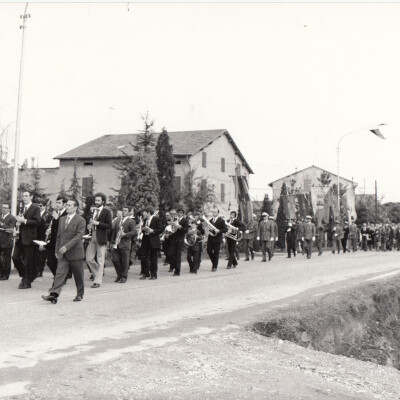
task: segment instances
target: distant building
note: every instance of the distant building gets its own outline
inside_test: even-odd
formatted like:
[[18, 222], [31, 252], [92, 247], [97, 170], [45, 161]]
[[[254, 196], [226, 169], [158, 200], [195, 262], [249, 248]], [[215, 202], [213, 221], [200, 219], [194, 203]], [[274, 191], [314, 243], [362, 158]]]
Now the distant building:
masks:
[[[214, 185], [217, 198], [217, 205], [225, 212], [239, 209], [239, 201], [248, 198], [249, 175], [254, 173], [227, 130], [223, 129], [213, 130], [174, 132], [168, 132], [176, 161], [175, 170], [175, 186], [178, 190], [182, 189], [184, 177], [191, 170], [195, 169], [195, 178], [204, 179], [209, 183]], [[75, 148], [55, 157], [60, 163], [59, 168], [49, 169], [43, 169], [41, 184], [44, 190], [53, 202], [62, 185], [67, 191], [76, 165], [78, 181], [82, 187], [82, 196], [85, 197], [98, 191], [110, 196], [116, 195], [121, 185], [120, 171], [114, 167], [117, 163], [127, 158], [135, 152], [130, 143], [136, 143], [137, 134], [117, 134], [113, 135], [105, 135]], [[156, 140], [159, 134], [155, 134]]]
[[[327, 221], [330, 206], [337, 217], [337, 196], [332, 196], [332, 187], [337, 185], [337, 175], [313, 165], [306, 168], [269, 183], [269, 186], [272, 188], [274, 200], [279, 200], [283, 183], [285, 183], [287, 188], [293, 193], [297, 193], [302, 192], [310, 196], [312, 204], [313, 213], [321, 220], [323, 219]], [[345, 193], [341, 197], [341, 204], [346, 206], [349, 219], [353, 218], [356, 219], [355, 202], [355, 189], [358, 184], [341, 176], [338, 181]], [[279, 207], [279, 201], [276, 201], [276, 207]]]

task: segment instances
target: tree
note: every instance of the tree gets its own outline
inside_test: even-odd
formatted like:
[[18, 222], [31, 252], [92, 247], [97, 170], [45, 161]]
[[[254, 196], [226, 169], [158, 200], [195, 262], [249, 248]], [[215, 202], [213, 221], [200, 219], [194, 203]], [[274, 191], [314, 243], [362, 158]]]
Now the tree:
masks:
[[45, 195], [42, 188], [40, 186], [40, 182], [41, 178], [40, 169], [38, 168], [33, 168], [32, 171], [32, 181], [31, 188], [32, 192], [31, 193], [33, 196], [33, 201], [34, 203], [39, 201], [45, 199]]
[[146, 207], [151, 206], [157, 209], [159, 205], [159, 196], [160, 188], [157, 175], [157, 170], [154, 152], [139, 151], [131, 157], [129, 161], [119, 166], [122, 173], [121, 187], [117, 196], [116, 207], [119, 208], [124, 204], [133, 207], [137, 210], [142, 210]]
[[70, 181], [70, 186], [68, 192], [70, 195], [70, 197], [75, 199], [81, 202], [81, 198], [82, 188], [80, 184], [79, 185], [79, 180], [77, 174], [77, 166], [75, 162], [74, 166], [74, 170], [73, 175]]
[[154, 124], [154, 120], [150, 120], [149, 112], [145, 112], [147, 113], [141, 116], [144, 124], [144, 128], [139, 132], [136, 143], [132, 145], [136, 151], [143, 151], [146, 153], [150, 153], [154, 151], [156, 141], [154, 136], [154, 132], [153, 128]]
[[269, 199], [269, 198], [268, 194], [265, 194], [264, 197], [261, 209], [260, 211], [262, 215], [263, 212], [269, 213], [267, 214], [272, 215], [274, 214], [274, 201]]
[[160, 209], [164, 212], [173, 206], [176, 196], [174, 187], [175, 165], [175, 159], [173, 155], [173, 147], [170, 145], [168, 133], [164, 127], [158, 138], [156, 147], [157, 163], [157, 171], [160, 188], [160, 194], [159, 198], [160, 202]]
[[391, 222], [398, 223], [400, 223], [400, 203], [398, 202], [390, 202], [383, 204], [384, 209], [385, 208], [388, 218]]
[[285, 247], [285, 230], [287, 223], [287, 217], [285, 211], [285, 201], [287, 201], [288, 191], [285, 183], [283, 183], [281, 189], [281, 193], [279, 199], [279, 206], [277, 216], [277, 220], [276, 220], [278, 227], [278, 241], [277, 245], [282, 249], [286, 248]]
[[180, 200], [185, 206], [187, 211], [198, 212], [203, 211], [207, 204], [210, 204], [216, 201], [215, 190], [214, 185], [208, 183], [207, 179], [203, 179], [199, 177], [195, 177], [196, 169], [192, 169], [187, 173], [186, 173], [184, 178], [182, 192], [182, 196]]
[[332, 178], [331, 179], [331, 174], [328, 172], [322, 171], [319, 178], [317, 178], [321, 185], [322, 186], [330, 186]]

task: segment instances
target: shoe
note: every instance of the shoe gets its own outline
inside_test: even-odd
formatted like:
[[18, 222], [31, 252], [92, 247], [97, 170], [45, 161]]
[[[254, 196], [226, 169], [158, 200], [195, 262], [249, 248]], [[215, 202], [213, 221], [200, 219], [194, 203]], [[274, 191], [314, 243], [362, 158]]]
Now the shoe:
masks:
[[231, 269], [231, 266], [227, 266], [227, 269]]
[[43, 295], [41, 296], [43, 300], [51, 302], [52, 304], [56, 304], [57, 302], [57, 297], [51, 294], [47, 296]]
[[1, 276], [0, 279], [1, 280], [8, 280], [9, 278], [5, 276]]
[[91, 274], [89, 279], [92, 281], [94, 280], [94, 278], [93, 274]]
[[267, 262], [267, 260], [265, 259], [263, 259], [262, 262]]
[[237, 266], [238, 265], [233, 265], [232, 268], [236, 268]]
[[251, 258], [251, 260], [254, 260], [254, 255], [252, 255]]
[[93, 283], [93, 285], [91, 285], [91, 288], [99, 288], [100, 286], [101, 285], [97, 283]]
[[140, 280], [144, 280], [148, 278], [149, 278], [149, 276], [143, 275], [140, 277]]
[[245, 258], [244, 262], [245, 261], [249, 261], [249, 258]]
[[157, 277], [153, 276], [148, 279], [150, 280], [157, 280]]
[[119, 281], [119, 283], [126, 283], [127, 281], [127, 279], [125, 278], [121, 278]]
[[79, 296], [76, 296], [73, 300], [73, 302], [79, 302], [83, 300], [83, 297]]
[[287, 256], [286, 258], [291, 258], [291, 256]]
[[307, 259], [311, 259], [311, 256], [307, 256]]
[[[173, 276], [180, 276], [180, 273], [174, 273]], [[151, 278], [150, 277], [150, 279], [151, 279]]]
[[218, 269], [214, 267], [210, 270], [213, 272], [216, 272], [217, 270]]
[[175, 271], [171, 268], [169, 268], [168, 272], [172, 272]]
[[42, 272], [38, 272], [37, 277], [36, 275], [37, 278], [42, 277], [43, 277], [43, 273]]
[[18, 288], [21, 289], [27, 289], [31, 288], [31, 284], [29, 283], [30, 284], [25, 284], [21, 282], [22, 283], [20, 283]]
[[118, 277], [113, 281], [116, 283], [120, 282], [121, 278], [119, 277]]

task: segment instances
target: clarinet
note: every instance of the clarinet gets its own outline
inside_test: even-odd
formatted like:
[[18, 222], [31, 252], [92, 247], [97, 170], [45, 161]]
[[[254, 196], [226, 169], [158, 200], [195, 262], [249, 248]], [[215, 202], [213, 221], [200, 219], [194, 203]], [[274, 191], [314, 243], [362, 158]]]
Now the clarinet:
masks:
[[[16, 227], [14, 231], [14, 237], [17, 241], [19, 239], [20, 233], [20, 227], [21, 223], [20, 222], [16, 222]], [[23, 203], [22, 200], [19, 204], [19, 211], [18, 216], [22, 217], [23, 215]]]

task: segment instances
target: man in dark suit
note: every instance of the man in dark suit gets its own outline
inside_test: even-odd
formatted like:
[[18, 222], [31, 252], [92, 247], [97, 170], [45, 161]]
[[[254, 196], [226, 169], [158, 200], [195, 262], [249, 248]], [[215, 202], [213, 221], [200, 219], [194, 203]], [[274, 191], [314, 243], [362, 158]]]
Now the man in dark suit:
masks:
[[130, 218], [131, 210], [127, 205], [122, 208], [122, 216], [118, 217], [114, 224], [112, 233], [111, 242], [114, 246], [112, 250], [112, 261], [116, 271], [117, 275], [115, 282], [121, 283], [125, 283], [127, 279], [129, 267], [130, 254], [132, 245], [132, 239], [135, 234], [135, 223], [134, 219]]
[[85, 219], [77, 214], [79, 203], [76, 199], [71, 199], [66, 203], [67, 216], [61, 217], [59, 223], [56, 242], [56, 255], [58, 260], [58, 264], [55, 278], [52, 287], [48, 296], [41, 296], [44, 300], [49, 301], [55, 304], [65, 283], [69, 270], [71, 267], [77, 289], [77, 295], [73, 301], [82, 301], [84, 293], [84, 274], [83, 261], [84, 257], [83, 238], [86, 226]]
[[[49, 226], [51, 218], [50, 214], [46, 211], [46, 200], [39, 200], [38, 204], [40, 211], [41, 220], [40, 224], [38, 228], [38, 240], [45, 241], [46, 237], [46, 231]], [[36, 267], [35, 271], [37, 277], [42, 277], [46, 262], [47, 254], [45, 246], [35, 247], [36, 257], [35, 256], [36, 263]]]
[[66, 206], [68, 199], [66, 196], [59, 194], [56, 200], [55, 208], [52, 213], [52, 218], [51, 218], [49, 227], [47, 229], [46, 234], [48, 238], [48, 242], [46, 246], [47, 258], [47, 264], [54, 277], [56, 273], [58, 262], [55, 251], [58, 228], [60, 218], [67, 215]]
[[312, 221], [312, 217], [308, 215], [307, 217], [306, 215], [306, 222], [304, 225], [302, 240], [304, 243], [305, 250], [307, 254], [307, 259], [310, 259], [312, 254], [312, 250], [313, 244], [315, 240], [316, 232], [315, 224]]
[[9, 204], [2, 204], [2, 216], [0, 220], [0, 280], [8, 280], [10, 275], [11, 267], [11, 258], [12, 250], [14, 243], [13, 238], [13, 234], [16, 221], [16, 218], [10, 214], [10, 208]]
[[189, 223], [188, 225], [188, 220], [184, 216], [184, 211], [182, 206], [178, 206], [176, 210], [171, 208], [170, 213], [173, 218], [177, 214], [176, 220], [171, 221], [170, 224], [174, 232], [169, 236], [168, 255], [168, 259], [170, 263], [170, 270], [174, 271], [174, 276], [180, 276], [181, 264], [181, 254], [184, 244], [184, 240], [186, 232], [187, 234]]
[[215, 231], [209, 233], [207, 241], [207, 252], [212, 263], [212, 270], [213, 272], [217, 271], [219, 259], [220, 248], [222, 241], [222, 234], [228, 231], [225, 222], [221, 216], [219, 216], [219, 210], [217, 209], [212, 210], [213, 216], [209, 221], [215, 228]]
[[148, 207], [142, 212], [144, 222], [144, 226], [142, 227], [143, 237], [140, 251], [142, 264], [142, 280], [148, 277], [152, 280], [157, 279], [158, 263], [158, 253], [161, 248], [161, 243], [159, 235], [163, 232], [163, 225], [161, 219], [156, 215], [154, 215], [154, 210], [152, 207]]
[[[228, 249], [229, 257], [228, 262], [227, 269], [235, 268], [238, 264], [235, 254], [236, 249], [237, 241], [228, 237], [226, 238]], [[236, 228], [237, 228], [237, 230], [242, 232], [246, 229], [245, 225], [238, 220], [236, 211], [231, 211], [230, 216], [229, 224]]]
[[99, 288], [102, 282], [104, 269], [107, 241], [108, 230], [112, 230], [112, 215], [109, 209], [105, 208], [106, 200], [106, 196], [102, 193], [98, 193], [94, 195], [96, 208], [92, 219], [89, 224], [89, 228], [91, 231], [91, 238], [86, 251], [86, 261], [90, 270], [93, 275], [94, 281], [92, 288]]
[[15, 243], [14, 252], [12, 257], [14, 265], [22, 279], [18, 289], [26, 289], [31, 288], [31, 283], [36, 277], [34, 269], [34, 253], [35, 247], [33, 241], [37, 239], [37, 229], [40, 223], [40, 211], [38, 206], [32, 203], [32, 194], [28, 191], [22, 192], [22, 200], [23, 206], [16, 218], [17, 226], [19, 225], [19, 235]]

